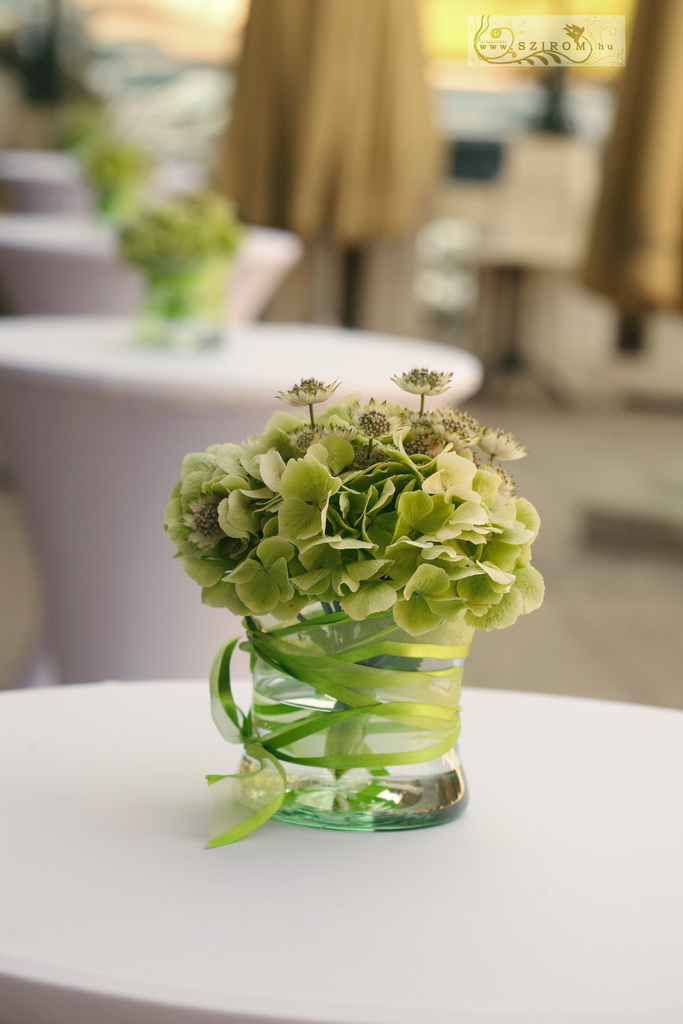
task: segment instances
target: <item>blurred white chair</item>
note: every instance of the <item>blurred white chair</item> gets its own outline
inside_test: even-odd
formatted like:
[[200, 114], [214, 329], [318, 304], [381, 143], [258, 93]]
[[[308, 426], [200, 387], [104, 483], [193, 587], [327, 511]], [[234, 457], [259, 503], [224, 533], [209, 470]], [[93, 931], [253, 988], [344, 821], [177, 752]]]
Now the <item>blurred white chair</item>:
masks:
[[[0, 293], [8, 311], [16, 315], [132, 315], [139, 308], [143, 292], [143, 281], [140, 272], [121, 263], [117, 257], [115, 231], [89, 218], [52, 216], [0, 215]], [[228, 322], [237, 323], [252, 321], [260, 316], [287, 274], [302, 256], [302, 242], [290, 232], [254, 227], [248, 229], [243, 244], [235, 257], [226, 297]]]
[[206, 677], [216, 648], [239, 631], [238, 621], [227, 610], [202, 607], [198, 585], [186, 578], [162, 529], [164, 506], [180, 472], [183, 455], [222, 441], [239, 441], [262, 428], [276, 406], [275, 393], [303, 376], [343, 377], [344, 391], [363, 390], [366, 397], [397, 398], [391, 376], [416, 364], [454, 372], [454, 388], [436, 400], [438, 404], [461, 400], [477, 391], [482, 377], [481, 362], [469, 353], [436, 343], [312, 325], [263, 324], [229, 329], [223, 349], [188, 355], [131, 348], [132, 320], [86, 318], [7, 318], [0, 323], [0, 436], [33, 533], [47, 592], [49, 638], [62, 681]]
[[[93, 197], [78, 160], [70, 153], [45, 150], [0, 150], [0, 197], [9, 210], [16, 213], [86, 215], [93, 211]], [[208, 175], [200, 165], [166, 161], [155, 168], [149, 190], [150, 199], [195, 191], [206, 185]]]

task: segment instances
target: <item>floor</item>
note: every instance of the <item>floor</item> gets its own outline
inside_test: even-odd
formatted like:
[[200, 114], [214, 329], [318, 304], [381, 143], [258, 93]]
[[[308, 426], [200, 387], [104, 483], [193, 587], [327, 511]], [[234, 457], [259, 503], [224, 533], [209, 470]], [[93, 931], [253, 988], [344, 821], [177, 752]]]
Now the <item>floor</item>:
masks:
[[[512, 466], [519, 490], [538, 507], [544, 523], [535, 547], [535, 563], [545, 575], [547, 587], [545, 606], [507, 630], [476, 636], [466, 672], [467, 685], [572, 694], [683, 708], [683, 628], [683, 557], [680, 551], [653, 544], [652, 530], [627, 548], [588, 544], [584, 537], [585, 508], [629, 501], [656, 504], [668, 485], [683, 484], [683, 422], [680, 416], [650, 412], [564, 411], [522, 394], [501, 402], [474, 400], [467, 407], [484, 423], [509, 429], [529, 447], [530, 456]], [[39, 631], [39, 587], [29, 544], [10, 484], [0, 487], [0, 687], [15, 685], [28, 661]]]

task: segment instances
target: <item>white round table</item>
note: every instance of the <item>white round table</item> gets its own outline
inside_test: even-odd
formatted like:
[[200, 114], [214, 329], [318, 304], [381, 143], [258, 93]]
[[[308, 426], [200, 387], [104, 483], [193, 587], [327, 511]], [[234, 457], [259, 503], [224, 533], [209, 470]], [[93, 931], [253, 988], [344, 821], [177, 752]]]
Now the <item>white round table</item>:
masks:
[[226, 441], [238, 442], [263, 428], [272, 411], [285, 408], [274, 396], [303, 377], [344, 381], [339, 394], [362, 390], [366, 397], [401, 399], [391, 377], [418, 364], [454, 372], [454, 388], [433, 402], [460, 401], [478, 389], [483, 372], [478, 358], [455, 348], [415, 340], [313, 325], [267, 324], [228, 329], [223, 349], [190, 355], [132, 349], [133, 322], [128, 320], [77, 318], [18, 318], [0, 321], [0, 437], [32, 527], [47, 588], [48, 629], [61, 680], [71, 682], [120, 678], [186, 678], [207, 673], [216, 648], [234, 633], [236, 619], [226, 610], [203, 607], [198, 586], [185, 576], [162, 529], [163, 512], [171, 490], [179, 476], [184, 454]]
[[[141, 305], [144, 294], [144, 277], [138, 269], [124, 263], [119, 257], [117, 234], [114, 228], [91, 217], [11, 214], [0, 216], [0, 290], [9, 310], [16, 315], [134, 315]], [[249, 322], [261, 315], [282, 282], [303, 254], [303, 242], [289, 231], [249, 226], [233, 261], [226, 285], [226, 319], [233, 324]]]
[[[62, 151], [40, 150], [0, 150], [0, 187], [11, 210], [28, 213], [45, 213], [86, 214], [92, 211], [93, 199], [91, 190], [85, 179], [81, 164], [74, 154]], [[155, 167], [149, 189], [150, 198], [160, 197], [197, 190], [205, 186], [207, 175], [206, 170], [196, 163], [164, 162]]]
[[683, 891], [680, 880], [683, 852], [680, 783], [683, 773], [683, 715], [679, 711], [510, 692], [464, 690], [461, 750], [472, 796], [462, 818], [436, 828], [391, 834], [320, 831], [272, 822], [235, 845], [205, 851], [210, 809], [204, 774], [232, 771], [240, 751], [222, 742], [210, 718], [207, 685], [196, 682], [104, 684], [0, 694], [0, 791], [2, 842], [0, 885], [0, 1016], [4, 1024], [262, 1024], [275, 1021], [317, 1024], [679, 1024], [683, 1016]]

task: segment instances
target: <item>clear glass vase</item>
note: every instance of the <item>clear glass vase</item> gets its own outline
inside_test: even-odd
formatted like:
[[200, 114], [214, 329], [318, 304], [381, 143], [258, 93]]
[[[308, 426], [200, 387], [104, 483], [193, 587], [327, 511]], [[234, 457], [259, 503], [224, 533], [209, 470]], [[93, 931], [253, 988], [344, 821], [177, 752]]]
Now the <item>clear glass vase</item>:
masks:
[[95, 187], [95, 200], [98, 217], [103, 221], [116, 227], [135, 217], [143, 205], [145, 189], [145, 182], [135, 180], [131, 181], [124, 181], [115, 185]]
[[150, 274], [147, 280], [147, 291], [139, 319], [135, 340], [139, 346], [162, 348], [178, 351], [195, 351], [220, 346], [225, 313], [228, 264], [225, 259], [213, 259], [183, 268]]
[[[409, 829], [441, 824], [460, 815], [468, 802], [468, 788], [455, 744], [436, 757], [415, 763], [335, 768], [286, 761], [287, 789], [283, 804], [273, 817], [284, 822], [322, 828], [362, 831]], [[414, 751], [432, 741], [380, 718], [346, 718], [335, 723], [336, 712], [348, 710], [349, 705], [296, 678], [297, 674], [281, 671], [253, 653], [252, 664], [254, 690], [252, 716], [255, 735], [262, 738], [306, 720], [313, 712], [329, 715], [329, 725], [322, 731], [306, 737], [289, 747], [290, 755], [307, 759], [343, 754], [349, 761], [368, 753], [379, 756], [384, 751]], [[446, 660], [414, 655], [419, 641], [397, 629], [390, 615], [372, 623], [338, 622], [325, 627], [312, 642], [329, 654], [340, 654], [351, 648], [362, 649], [364, 633], [375, 636], [381, 627], [391, 646], [409, 644], [411, 657], [374, 653], [377, 645], [369, 640], [366, 657], [348, 666], [345, 685], [354, 687], [354, 667], [384, 668], [389, 673], [390, 685], [368, 690], [367, 683], [361, 685], [368, 697], [382, 702], [401, 701], [404, 707], [413, 702], [458, 709], [464, 657]], [[257, 808], [269, 800], [273, 777], [258, 771], [259, 765], [246, 754], [241, 764], [240, 803]], [[302, 647], [311, 652], [311, 633], [301, 634]], [[401, 686], [400, 672], [411, 682]], [[414, 683], [415, 673], [422, 673], [418, 683]]]

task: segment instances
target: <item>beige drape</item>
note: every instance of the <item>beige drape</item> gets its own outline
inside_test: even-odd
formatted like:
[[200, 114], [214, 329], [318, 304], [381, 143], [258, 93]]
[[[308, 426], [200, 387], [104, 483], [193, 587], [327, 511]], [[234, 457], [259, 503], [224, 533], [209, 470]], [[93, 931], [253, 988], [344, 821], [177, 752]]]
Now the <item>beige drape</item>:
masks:
[[639, 0], [614, 134], [607, 156], [603, 191], [598, 205], [591, 248], [585, 275], [586, 282], [616, 300], [624, 309], [636, 312], [649, 307], [683, 308], [683, 0]]
[[235, 197], [247, 222], [288, 228], [310, 239], [324, 234], [349, 247], [377, 238], [407, 232], [416, 225], [437, 166], [437, 149], [427, 87], [424, 78], [417, 8], [414, 0], [252, 0], [238, 75], [231, 122], [216, 173], [217, 187]]

